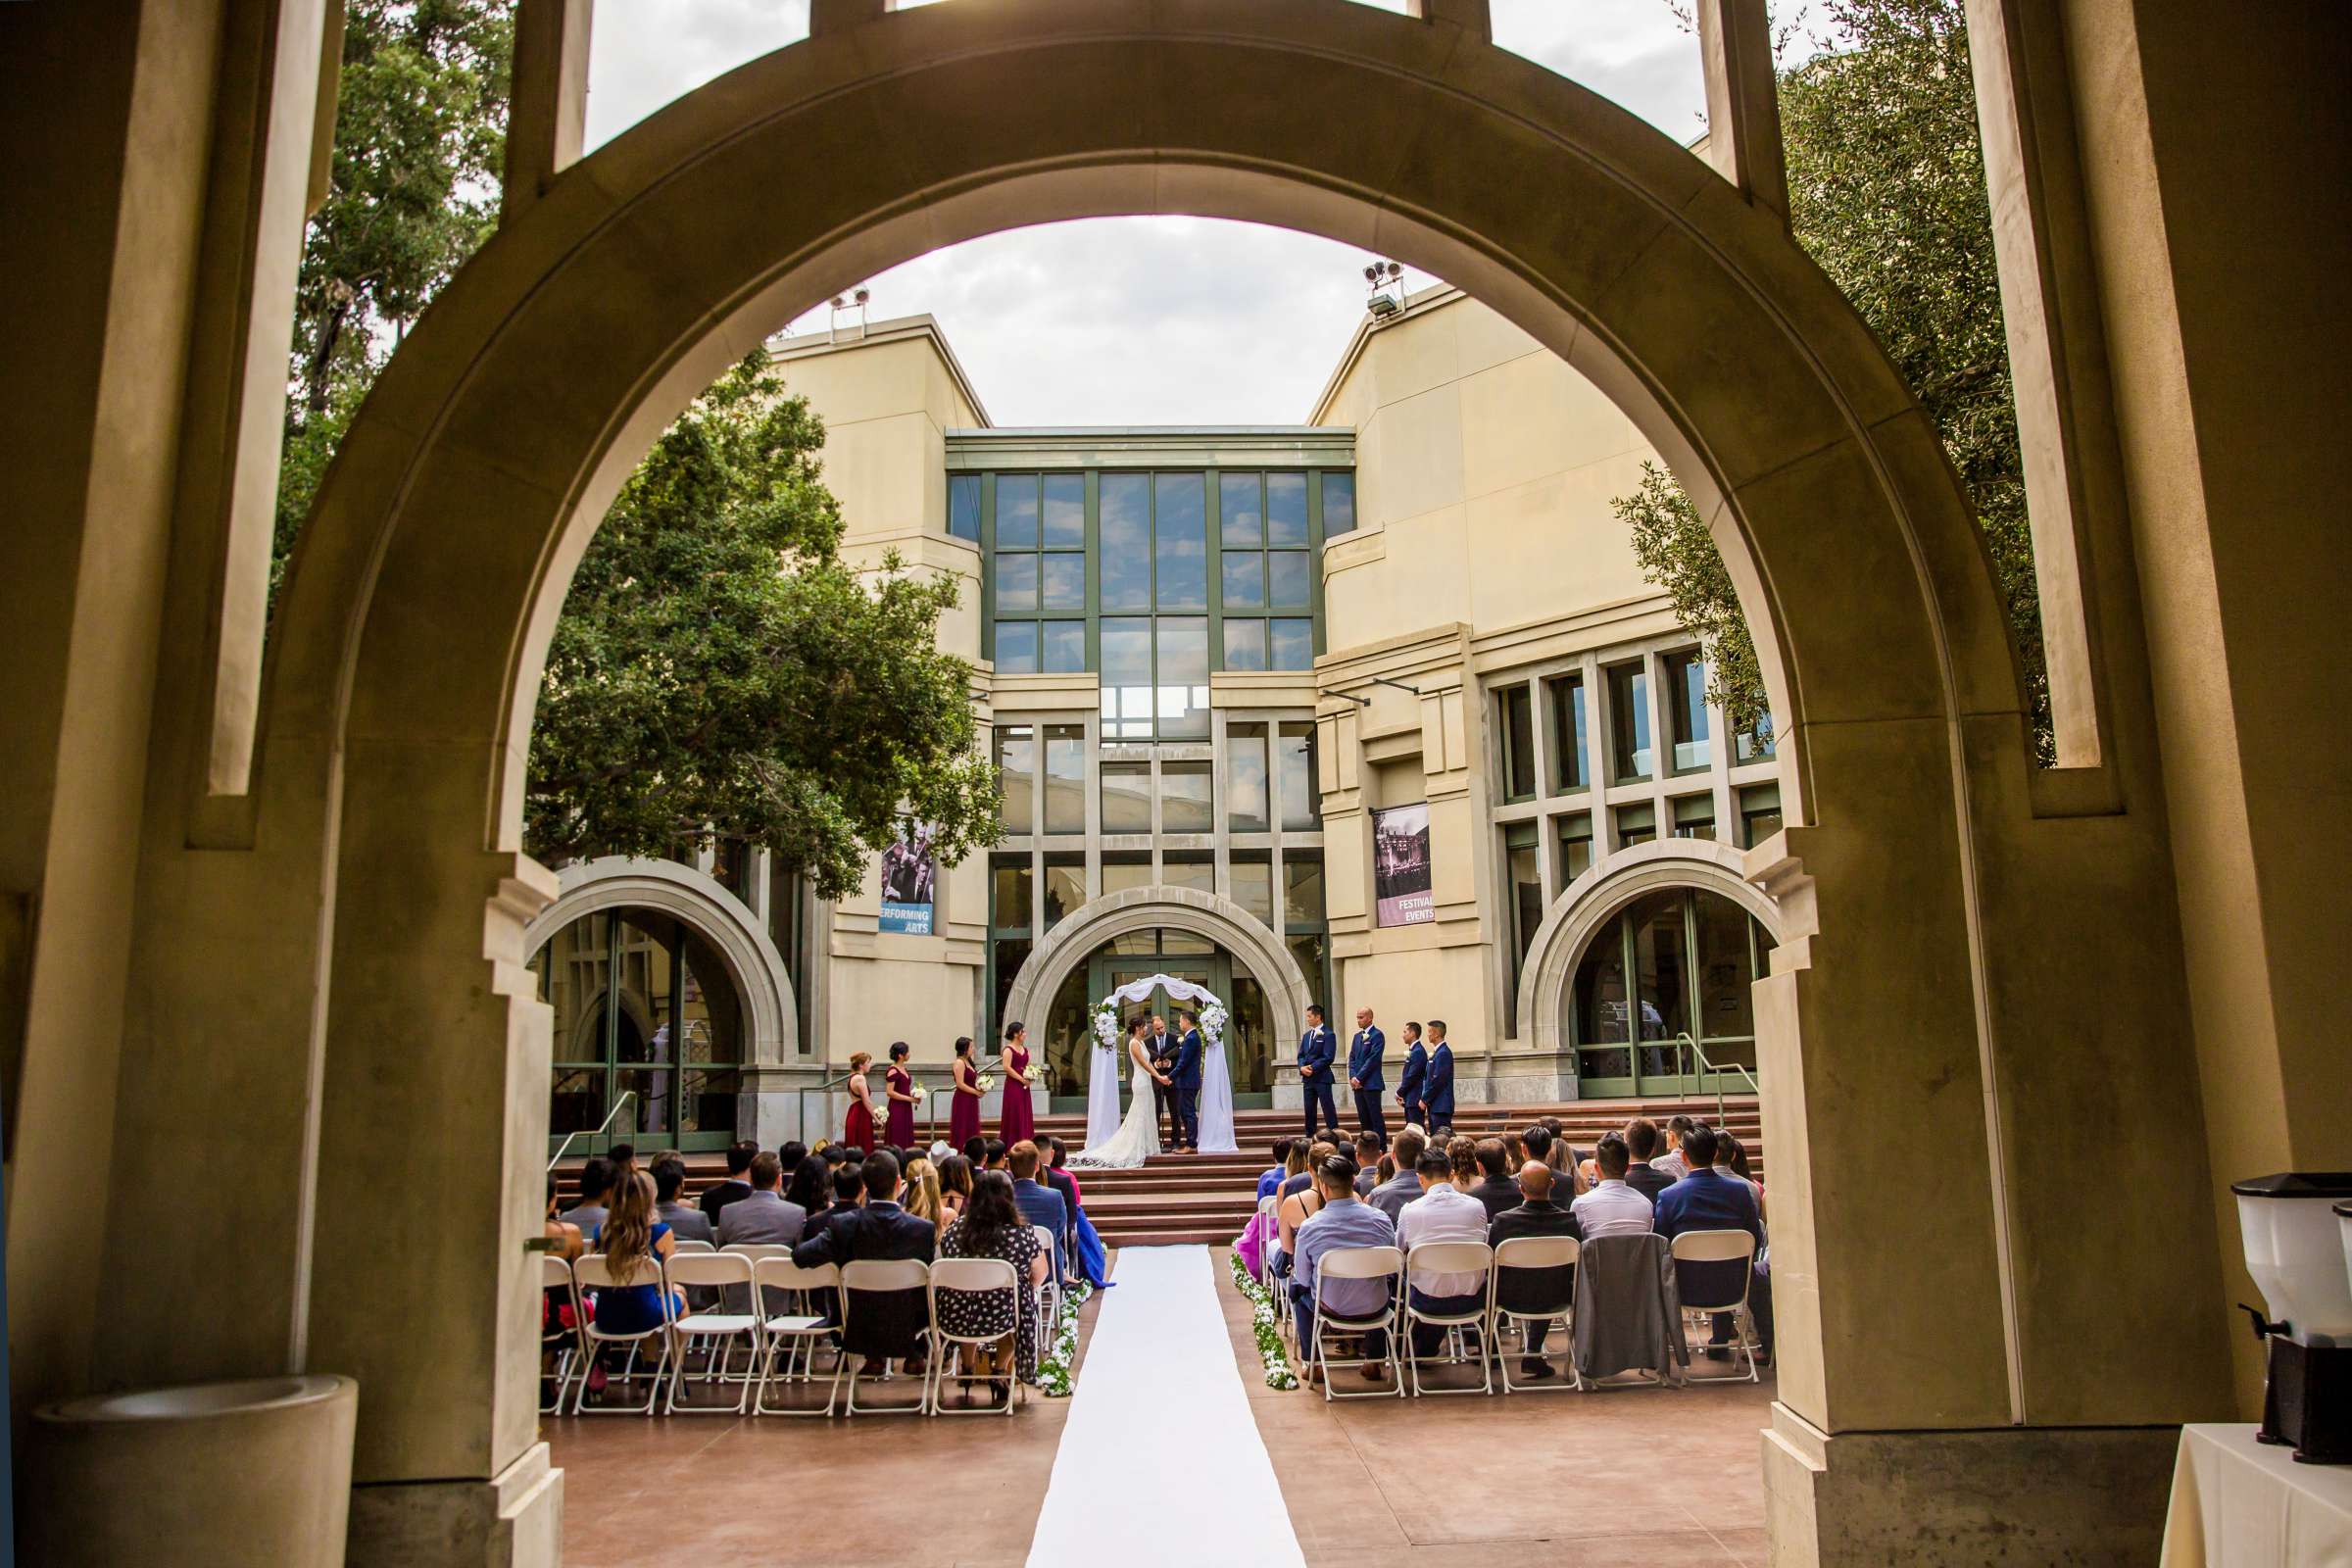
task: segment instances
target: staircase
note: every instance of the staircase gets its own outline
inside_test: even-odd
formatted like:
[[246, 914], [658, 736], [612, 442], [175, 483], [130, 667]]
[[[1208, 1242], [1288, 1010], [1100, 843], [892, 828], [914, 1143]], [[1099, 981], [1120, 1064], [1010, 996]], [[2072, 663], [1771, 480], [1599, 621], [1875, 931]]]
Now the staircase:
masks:
[[[1241, 1110], [1236, 1115], [1239, 1155], [1158, 1155], [1137, 1170], [1077, 1170], [1088, 1215], [1107, 1246], [1134, 1246], [1231, 1243], [1255, 1207], [1254, 1180], [1270, 1164], [1273, 1140], [1297, 1132], [1301, 1113], [1290, 1110]], [[1572, 1144], [1588, 1155], [1600, 1135], [1643, 1114], [1661, 1123], [1678, 1112], [1716, 1123], [1716, 1102], [1709, 1099], [1598, 1100], [1548, 1104], [1458, 1106], [1453, 1130], [1460, 1135], [1483, 1137], [1525, 1127], [1540, 1115], [1558, 1115]], [[1765, 1177], [1759, 1112], [1754, 1097], [1727, 1097], [1721, 1123], [1743, 1142], [1758, 1179]], [[688, 1201], [725, 1175], [723, 1156], [715, 1153], [686, 1154]], [[1039, 1131], [1056, 1134], [1073, 1152], [1083, 1143], [1084, 1115], [1067, 1113], [1041, 1117]], [[583, 1161], [566, 1160], [566, 1176]]]

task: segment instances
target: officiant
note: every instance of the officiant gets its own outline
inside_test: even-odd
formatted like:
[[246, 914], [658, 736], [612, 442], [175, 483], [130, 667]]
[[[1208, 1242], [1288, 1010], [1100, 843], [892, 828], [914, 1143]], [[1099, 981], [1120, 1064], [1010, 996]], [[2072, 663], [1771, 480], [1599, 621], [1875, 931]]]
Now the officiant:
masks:
[[1175, 1088], [1172, 1079], [1180, 1043], [1178, 1037], [1170, 1033], [1164, 1015], [1154, 1013], [1151, 1019], [1152, 1035], [1149, 1045], [1154, 1078], [1152, 1089], [1155, 1116], [1164, 1120], [1167, 1131], [1159, 1140], [1161, 1149], [1172, 1151], [1180, 1147], [1182, 1130]]

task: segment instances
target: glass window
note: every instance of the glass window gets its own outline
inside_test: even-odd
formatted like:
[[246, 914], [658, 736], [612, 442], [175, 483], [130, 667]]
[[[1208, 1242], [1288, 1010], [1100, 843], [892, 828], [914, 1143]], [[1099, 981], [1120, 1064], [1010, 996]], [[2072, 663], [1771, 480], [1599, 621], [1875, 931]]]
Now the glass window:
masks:
[[1647, 683], [1644, 665], [1639, 662], [1616, 665], [1607, 668], [1616, 780], [1621, 782], [1647, 779], [1651, 774], [1651, 750]]
[[1675, 797], [1672, 802], [1673, 835], [1682, 839], [1712, 839], [1716, 837], [1714, 804], [1711, 794]]
[[1150, 738], [1153, 731], [1153, 695], [1152, 665], [1152, 620], [1144, 617], [1104, 617], [1100, 623], [1102, 737], [1106, 740]]
[[1269, 927], [1273, 922], [1272, 866], [1262, 854], [1236, 854], [1230, 862], [1231, 900]]
[[1227, 727], [1227, 789], [1229, 829], [1234, 832], [1269, 832], [1269, 761], [1266, 726], [1235, 724]]
[[1314, 852], [1286, 850], [1283, 857], [1286, 926], [1293, 927], [1321, 925], [1327, 919], [1323, 862], [1320, 855]]
[[993, 945], [992, 961], [995, 997], [987, 1034], [992, 1041], [1001, 1040], [1006, 1002], [1019, 971], [1030, 956], [1032, 944], [1028, 937], [996, 941]]
[[996, 630], [996, 666], [1000, 673], [1034, 673], [1039, 667], [1039, 648], [1038, 623], [1033, 621], [998, 622]]
[[1736, 740], [1736, 761], [1741, 763], [1770, 760], [1776, 755], [1775, 737], [1771, 715], [1767, 712], [1758, 715], [1753, 725], [1740, 733]]
[[1101, 785], [1102, 831], [1106, 834], [1146, 833], [1152, 831], [1152, 801], [1150, 763], [1140, 762], [1106, 762], [1101, 768]]
[[[1572, 989], [1572, 1020], [1579, 1047], [1615, 1045], [1629, 1040], [1631, 1009], [1626, 983], [1623, 918], [1613, 918], [1595, 933], [1579, 963]], [[1632, 1078], [1631, 1052], [1621, 1049], [1580, 1052], [1579, 1075], [1593, 1078]]]
[[1003, 823], [1006, 833], [1016, 835], [1034, 832], [1033, 781], [1037, 764], [1034, 731], [1025, 725], [1002, 729], [997, 732], [997, 763], [999, 769]]
[[1212, 804], [1212, 763], [1205, 761], [1173, 761], [1161, 763], [1161, 831], [1168, 833], [1207, 833], [1215, 830]]
[[1204, 476], [1200, 473], [1160, 473], [1153, 476], [1154, 510], [1155, 605], [1158, 609], [1205, 611], [1207, 605], [1205, 504]]
[[1204, 955], [1216, 952], [1215, 944], [1208, 939], [1189, 932], [1164, 928], [1157, 933], [1158, 944], [1157, 951], [1163, 955]]
[[1161, 876], [1162, 886], [1191, 889], [1208, 893], [1214, 893], [1214, 862], [1206, 854], [1196, 855], [1170, 856], [1163, 858]]
[[[1675, 890], [1647, 896], [1634, 905], [1628, 915], [1634, 929], [1634, 960], [1638, 985], [1638, 1037], [1644, 1042], [1668, 1042], [1689, 1028], [1689, 975], [1685, 918], [1685, 893]], [[1662, 1049], [1644, 1050], [1641, 1070], [1664, 1076], [1676, 1070], [1676, 1056]]]
[[1326, 541], [1351, 531], [1357, 526], [1355, 503], [1355, 477], [1353, 473], [1326, 471], [1322, 476], [1323, 534]]
[[1668, 692], [1674, 746], [1673, 769], [1679, 773], [1708, 767], [1711, 759], [1710, 718], [1705, 698], [1706, 667], [1696, 652], [1665, 655], [1662, 662]]
[[1563, 889], [1590, 868], [1592, 862], [1592, 820], [1591, 814], [1582, 812], [1560, 816], [1556, 820], [1561, 884]]
[[1313, 664], [1313, 628], [1311, 620], [1276, 618], [1270, 622], [1269, 637], [1270, 646], [1269, 664], [1274, 670], [1309, 670]]
[[1045, 732], [1046, 786], [1045, 830], [1049, 833], [1084, 833], [1085, 827], [1086, 747], [1083, 726], [1049, 726]]
[[1265, 474], [1266, 504], [1266, 536], [1269, 546], [1304, 548], [1309, 542], [1305, 474], [1301, 472], [1278, 472]]
[[1082, 550], [1085, 543], [1084, 514], [1084, 475], [1077, 473], [1047, 474], [1043, 481], [1043, 543], [1047, 549]]
[[979, 474], [955, 474], [948, 478], [948, 530], [951, 536], [977, 543], [980, 537]]
[[1283, 722], [1279, 727], [1276, 759], [1283, 828], [1287, 831], [1310, 831], [1320, 827], [1318, 781], [1316, 777], [1316, 726], [1310, 722]]
[[1275, 610], [1304, 610], [1312, 608], [1307, 553], [1302, 551], [1276, 551], [1268, 555], [1268, 604]]
[[[1083, 611], [1086, 607], [1086, 557], [1081, 553], [1060, 553], [1044, 555], [1038, 597], [1039, 608], [1048, 611]], [[1028, 561], [1034, 569], [1039, 558], [1017, 557], [1012, 559]]]
[[1654, 840], [1657, 836], [1655, 808], [1651, 804], [1637, 804], [1619, 808], [1615, 814], [1617, 840], [1620, 848], [1628, 848]]
[[1222, 555], [1221, 603], [1226, 610], [1258, 610], [1266, 607], [1263, 553], [1255, 551], [1228, 550]]
[[1503, 769], [1504, 797], [1506, 801], [1532, 800], [1536, 792], [1536, 762], [1534, 753], [1534, 725], [1532, 694], [1528, 685], [1520, 684], [1498, 689], [1497, 700]]
[[997, 475], [996, 543], [1001, 550], [1035, 550], [1039, 543], [1039, 477], [1036, 473]]
[[999, 612], [1034, 612], [1038, 607], [1038, 557], [1033, 554], [1000, 554], [996, 558], [995, 580], [996, 608]]
[[1102, 891], [1105, 896], [1152, 885], [1152, 870], [1148, 855], [1130, 856], [1105, 855], [1102, 860]]
[[1782, 830], [1784, 823], [1778, 784], [1766, 784], [1743, 788], [1738, 792], [1739, 809], [1741, 821], [1741, 848], [1754, 848]]
[[1260, 475], [1253, 473], [1224, 473], [1219, 476], [1220, 513], [1220, 530], [1222, 542], [1227, 547], [1257, 547], [1263, 544], [1263, 521]]
[[1045, 869], [1044, 892], [1044, 923], [1048, 931], [1086, 902], [1083, 858], [1055, 857], [1048, 859]]
[[1106, 611], [1149, 610], [1152, 596], [1152, 561], [1149, 479], [1141, 473], [1102, 474], [1100, 483], [1100, 546], [1102, 608]]
[[1043, 621], [1038, 628], [1041, 638], [1039, 668], [1047, 672], [1059, 673], [1081, 672], [1087, 668], [1086, 648], [1086, 622], [1080, 618]]
[[1308, 934], [1288, 932], [1286, 942], [1305, 981], [1309, 996], [1324, 1005], [1327, 1017], [1337, 1015], [1338, 1010], [1331, 992], [1328, 964], [1328, 936], [1319, 932]]
[[1267, 666], [1266, 621], [1253, 617], [1224, 619], [1221, 625], [1225, 669], [1239, 671], [1264, 671]]
[[1028, 931], [1032, 923], [1032, 869], [1028, 856], [999, 858], [992, 862], [991, 927], [996, 930]]
[[1157, 642], [1158, 733], [1162, 738], [1200, 739], [1209, 735], [1209, 708], [1207, 627], [1206, 618], [1162, 616], [1156, 620]]
[[[1731, 1038], [1752, 1040], [1754, 1032], [1751, 989], [1759, 944], [1751, 943], [1751, 916], [1729, 900], [1713, 893], [1693, 893], [1701, 1012], [1699, 1034], [1704, 1041]], [[1722, 1062], [1724, 1054], [1709, 1050], [1710, 1058]], [[1752, 1048], [1742, 1065], [1752, 1065]]]
[[1506, 991], [1506, 1030], [1516, 1035], [1516, 986], [1526, 958], [1544, 914], [1545, 904], [1541, 875], [1538, 823], [1530, 822], [1511, 823], [1504, 830], [1505, 880], [1512, 936], [1512, 987]]
[[1545, 683], [1552, 710], [1552, 793], [1569, 793], [1590, 787], [1586, 709], [1581, 673], [1551, 678]]

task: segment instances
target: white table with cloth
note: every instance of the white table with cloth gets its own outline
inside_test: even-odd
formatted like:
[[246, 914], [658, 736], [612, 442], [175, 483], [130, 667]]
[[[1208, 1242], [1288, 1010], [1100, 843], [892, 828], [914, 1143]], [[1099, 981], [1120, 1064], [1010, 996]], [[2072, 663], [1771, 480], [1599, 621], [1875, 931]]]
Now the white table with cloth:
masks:
[[2254, 1424], [2193, 1424], [2182, 1429], [2164, 1539], [2162, 1568], [2352, 1568], [2352, 1467], [2296, 1463], [2287, 1447], [2258, 1444]]

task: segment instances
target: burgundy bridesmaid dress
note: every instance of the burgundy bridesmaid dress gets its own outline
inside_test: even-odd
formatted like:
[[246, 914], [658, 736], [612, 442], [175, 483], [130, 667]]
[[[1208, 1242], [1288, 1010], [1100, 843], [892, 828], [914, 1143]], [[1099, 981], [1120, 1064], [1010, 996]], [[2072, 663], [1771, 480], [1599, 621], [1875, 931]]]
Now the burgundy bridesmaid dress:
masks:
[[[963, 1092], [959, 1086], [953, 1096], [949, 1141], [959, 1153], [968, 1140], [982, 1136], [980, 1096]], [[954, 1070], [958, 1086], [972, 1085], [975, 1077], [968, 1062], [958, 1059]]]
[[[1035, 1131], [1034, 1116], [1027, 1087], [1014, 1083], [1008, 1071], [1004, 1087], [1004, 1096], [1000, 1136], [1007, 1146], [1026, 1140], [1033, 1140]], [[1027, 1074], [1031, 1056], [1025, 1048], [1011, 1048], [1005, 1054], [1006, 1065], [1013, 1072]]]
[[[902, 1149], [912, 1149], [915, 1141], [914, 1107], [912, 1103], [894, 1100], [887, 1103], [885, 1142]], [[895, 1065], [887, 1070], [886, 1078], [891, 1091], [904, 1094], [909, 1092], [912, 1086], [911, 1074]]]

